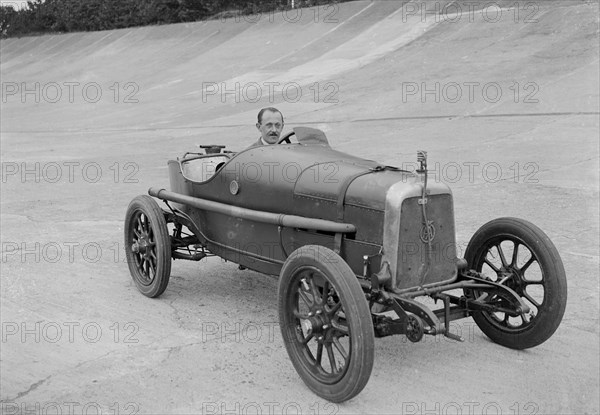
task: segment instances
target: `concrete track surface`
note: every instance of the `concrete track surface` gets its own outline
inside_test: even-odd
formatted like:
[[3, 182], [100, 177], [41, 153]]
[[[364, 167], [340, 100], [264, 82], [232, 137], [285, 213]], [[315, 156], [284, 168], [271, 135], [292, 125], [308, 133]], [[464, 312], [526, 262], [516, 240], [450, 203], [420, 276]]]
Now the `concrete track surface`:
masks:
[[[578, 414], [599, 412], [599, 210], [598, 2], [579, 1], [471, 3], [452, 2], [356, 1], [339, 5], [237, 19], [109, 31], [8, 39], [0, 41], [2, 86], [1, 137], [2, 166], [1, 215], [2, 246], [0, 395], [3, 413], [245, 413], [279, 413]], [[277, 105], [286, 116], [286, 128], [301, 125], [323, 129], [336, 149], [393, 165], [414, 165], [417, 150], [428, 150], [430, 168], [454, 189], [457, 241], [463, 248], [479, 225], [502, 215], [529, 219], [548, 233], [562, 255], [568, 278], [568, 304], [562, 324], [550, 340], [531, 350], [515, 351], [493, 344], [468, 318], [452, 325], [467, 340], [463, 343], [433, 337], [415, 345], [398, 336], [377, 340], [374, 371], [364, 391], [349, 402], [334, 406], [311, 393], [296, 374], [285, 351], [278, 326], [276, 297], [277, 279], [248, 271], [214, 258], [198, 262], [174, 261], [169, 289], [157, 300], [139, 295], [124, 261], [123, 224], [128, 201], [151, 186], [168, 187], [166, 161], [194, 149], [197, 143], [220, 143], [238, 151], [256, 140], [255, 119], [259, 107]]]

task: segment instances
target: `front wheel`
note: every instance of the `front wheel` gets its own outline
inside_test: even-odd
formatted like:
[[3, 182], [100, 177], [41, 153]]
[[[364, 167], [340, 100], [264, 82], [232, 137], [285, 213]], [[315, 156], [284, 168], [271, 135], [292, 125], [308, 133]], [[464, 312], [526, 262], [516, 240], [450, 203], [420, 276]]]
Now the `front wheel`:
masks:
[[141, 195], [132, 200], [127, 209], [124, 231], [126, 257], [131, 275], [137, 287], [142, 294], [152, 298], [160, 296], [165, 290], [169, 282], [171, 267], [171, 244], [166, 222], [162, 209], [154, 199], [146, 195]]
[[[525, 314], [481, 311], [473, 313], [473, 318], [480, 329], [493, 341], [504, 346], [516, 349], [524, 349], [536, 346], [549, 339], [559, 326], [565, 310], [567, 298], [567, 286], [564, 268], [557, 250], [546, 234], [536, 226], [525, 220], [514, 218], [499, 218], [484, 225], [473, 235], [466, 249], [465, 257], [471, 269], [482, 273], [493, 281], [507, 286], [515, 291], [530, 308], [530, 312]], [[496, 303], [501, 306], [503, 300], [476, 290], [466, 291], [467, 296], [483, 300], [492, 305]]]
[[342, 402], [355, 396], [366, 386], [372, 370], [374, 358], [374, 331], [367, 301], [354, 273], [342, 258], [330, 249], [321, 246], [309, 245], [300, 248], [291, 254], [281, 270], [278, 293], [280, 327], [288, 354], [296, 370], [307, 386], [319, 396], [333, 402]]

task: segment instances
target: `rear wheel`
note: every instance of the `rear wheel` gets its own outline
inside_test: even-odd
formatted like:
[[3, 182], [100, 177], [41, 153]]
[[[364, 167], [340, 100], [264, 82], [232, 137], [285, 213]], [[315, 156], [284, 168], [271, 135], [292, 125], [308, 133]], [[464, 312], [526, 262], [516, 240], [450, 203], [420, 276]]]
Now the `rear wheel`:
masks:
[[125, 222], [125, 251], [130, 273], [137, 287], [141, 293], [149, 297], [158, 297], [164, 292], [169, 282], [171, 266], [171, 245], [166, 223], [163, 212], [156, 201], [149, 196], [141, 195], [132, 200], [127, 210]]
[[[467, 247], [465, 257], [471, 269], [482, 273], [493, 281], [507, 286], [515, 291], [530, 308], [530, 312], [522, 315], [504, 312], [492, 312], [482, 311], [473, 313], [473, 318], [481, 330], [496, 343], [515, 349], [524, 349], [536, 346], [547, 340], [557, 329], [561, 321], [565, 310], [567, 298], [567, 286], [564, 268], [560, 257], [553, 243], [543, 231], [528, 221], [515, 218], [499, 218], [484, 225], [474, 234]], [[505, 305], [502, 299], [476, 290], [472, 290], [465, 293], [470, 297], [482, 299], [491, 304]]]
[[354, 273], [341, 257], [329, 249], [321, 246], [308, 245], [300, 248], [291, 254], [282, 268], [279, 284], [279, 311], [280, 325], [285, 345], [290, 358], [299, 375], [310, 389], [322, 398], [335, 402], [342, 402], [355, 396], [365, 387], [371, 374], [374, 357], [374, 331], [367, 301]]

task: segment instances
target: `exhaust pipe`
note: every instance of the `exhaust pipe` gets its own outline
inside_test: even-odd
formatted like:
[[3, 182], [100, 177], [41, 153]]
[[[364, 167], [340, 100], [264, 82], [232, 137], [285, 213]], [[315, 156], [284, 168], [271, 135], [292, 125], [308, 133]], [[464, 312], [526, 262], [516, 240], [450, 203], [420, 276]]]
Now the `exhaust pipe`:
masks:
[[200, 209], [223, 214], [230, 216], [284, 227], [297, 228], [336, 233], [356, 233], [356, 227], [352, 224], [335, 222], [327, 220], [310, 218], [293, 215], [280, 214], [249, 209], [185, 195], [169, 191], [164, 189], [150, 188], [148, 194], [159, 199], [171, 201]]

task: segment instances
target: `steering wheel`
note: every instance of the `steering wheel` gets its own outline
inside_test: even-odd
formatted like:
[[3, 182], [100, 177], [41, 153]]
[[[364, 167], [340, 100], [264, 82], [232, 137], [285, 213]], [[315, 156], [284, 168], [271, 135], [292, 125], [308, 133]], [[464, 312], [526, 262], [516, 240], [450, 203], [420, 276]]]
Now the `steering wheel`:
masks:
[[201, 149], [205, 150], [206, 154], [216, 154], [220, 153], [222, 149], [223, 149], [227, 146], [224, 145], [199, 145], [200, 149]]
[[291, 144], [290, 136], [295, 135], [295, 133], [296, 132], [292, 131], [288, 133], [281, 138], [280, 139], [277, 143], [278, 144], [282, 144], [280, 143], [286, 142], [289, 144]]

